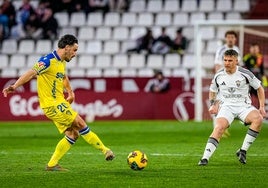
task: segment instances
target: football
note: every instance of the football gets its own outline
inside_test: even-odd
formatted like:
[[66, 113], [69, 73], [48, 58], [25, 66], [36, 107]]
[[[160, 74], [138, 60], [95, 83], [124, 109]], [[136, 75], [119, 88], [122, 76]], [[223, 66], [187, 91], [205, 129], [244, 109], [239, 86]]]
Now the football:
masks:
[[141, 151], [137, 150], [130, 152], [127, 158], [127, 162], [130, 168], [134, 170], [140, 170], [144, 169], [147, 165], [148, 161], [148, 159], [145, 153]]

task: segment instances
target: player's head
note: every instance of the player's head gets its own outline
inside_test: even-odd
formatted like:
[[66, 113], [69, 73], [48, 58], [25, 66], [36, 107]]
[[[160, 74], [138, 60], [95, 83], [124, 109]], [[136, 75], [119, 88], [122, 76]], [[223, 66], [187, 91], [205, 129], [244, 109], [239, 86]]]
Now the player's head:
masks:
[[250, 45], [250, 49], [249, 49], [251, 54], [256, 55], [260, 52], [259, 45], [257, 43], [253, 43]]
[[237, 34], [236, 32], [232, 30], [228, 30], [225, 34], [225, 40], [228, 47], [231, 48], [236, 44], [237, 38]]
[[239, 56], [237, 52], [238, 51], [236, 51], [232, 49], [228, 49], [230, 50], [226, 50], [224, 54], [223, 61], [224, 59], [224, 65], [226, 72], [231, 73], [233, 73], [236, 69], [236, 67], [238, 63], [238, 56]]
[[66, 34], [59, 39], [58, 43], [58, 47], [61, 52], [61, 56], [62, 60], [64, 60], [68, 62], [74, 57], [75, 57], [78, 49], [78, 40], [75, 36], [68, 34]]

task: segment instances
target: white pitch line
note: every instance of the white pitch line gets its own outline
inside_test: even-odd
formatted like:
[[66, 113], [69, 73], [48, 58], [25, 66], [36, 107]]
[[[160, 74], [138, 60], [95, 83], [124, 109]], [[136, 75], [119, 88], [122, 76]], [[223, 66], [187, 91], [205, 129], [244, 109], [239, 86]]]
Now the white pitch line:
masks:
[[[166, 157], [170, 156], [170, 157], [174, 156], [175, 157], [198, 157], [202, 156], [202, 152], [198, 154], [196, 153], [157, 153], [147, 153], [146, 152], [147, 156]], [[49, 152], [42, 152], [30, 151], [32, 152], [26, 151], [25, 152], [19, 151], [20, 152], [16, 151], [12, 152], [13, 151], [0, 151], [0, 155], [10, 155], [8, 154], [16, 155], [43, 155], [45, 154], [50, 155], [54, 152], [53, 151]], [[95, 152], [68, 152], [67, 155], [73, 155], [71, 154], [80, 155], [104, 155], [102, 154], [97, 151]], [[259, 154], [255, 154], [253, 153], [251, 154], [247, 154], [247, 156], [264, 157], [268, 157], [268, 153]], [[235, 156], [235, 151], [234, 153], [224, 154], [217, 154], [217, 156]], [[127, 152], [125, 153], [120, 152], [118, 153], [115, 152], [116, 156], [117, 155], [127, 156], [128, 154]]]

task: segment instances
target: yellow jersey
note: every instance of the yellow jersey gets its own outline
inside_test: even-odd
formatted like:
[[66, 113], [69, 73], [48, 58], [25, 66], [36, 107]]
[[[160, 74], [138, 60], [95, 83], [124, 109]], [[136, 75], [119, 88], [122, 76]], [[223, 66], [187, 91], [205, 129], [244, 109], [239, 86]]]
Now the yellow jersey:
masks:
[[66, 63], [66, 61], [62, 61], [56, 51], [53, 51], [53, 52], [46, 55], [42, 57], [34, 64], [33, 69], [38, 72], [37, 73], [37, 90], [41, 109], [42, 108], [50, 107], [56, 105], [60, 102], [65, 101], [64, 94], [64, 90], [63, 79], [65, 75]]

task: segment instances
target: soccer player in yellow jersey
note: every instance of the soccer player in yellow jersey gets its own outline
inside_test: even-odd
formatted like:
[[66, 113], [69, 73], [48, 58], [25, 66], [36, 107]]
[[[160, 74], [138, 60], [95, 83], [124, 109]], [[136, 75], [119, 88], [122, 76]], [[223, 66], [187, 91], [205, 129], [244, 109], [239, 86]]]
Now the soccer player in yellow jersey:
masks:
[[[66, 62], [69, 62], [72, 58], [76, 56], [78, 48], [78, 41], [76, 37], [72, 35], [66, 34], [59, 39], [58, 44], [58, 49], [42, 57], [36, 62], [32, 68], [25, 73], [13, 84], [3, 89], [3, 94], [5, 97], [10, 93], [15, 91], [19, 87], [37, 76], [37, 88], [40, 105], [47, 117], [52, 120], [57, 127], [60, 133], [64, 133], [65, 135], [58, 143], [52, 156], [46, 167], [46, 171], [63, 171], [67, 169], [61, 167], [58, 163], [59, 161], [66, 153], [76, 141], [80, 134], [85, 140], [85, 141], [92, 145], [104, 153], [106, 160], [113, 160], [115, 156], [111, 150], [105, 146], [95, 133], [90, 130], [86, 123], [77, 112], [73, 110], [70, 104], [74, 101], [75, 96], [70, 84], [68, 77], [65, 73], [66, 66]], [[64, 97], [64, 92], [65, 90], [68, 94], [67, 98]]]

